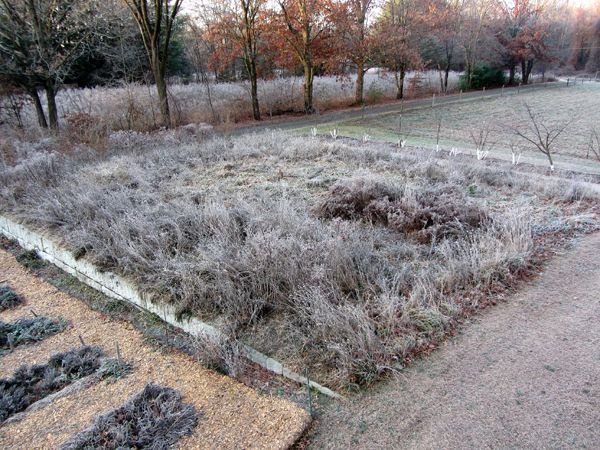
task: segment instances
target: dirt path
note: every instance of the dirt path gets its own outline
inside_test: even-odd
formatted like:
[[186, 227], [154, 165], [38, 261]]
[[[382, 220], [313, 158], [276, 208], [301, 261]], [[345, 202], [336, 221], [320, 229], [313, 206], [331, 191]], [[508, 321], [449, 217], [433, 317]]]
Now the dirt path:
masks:
[[315, 425], [310, 441], [312, 448], [386, 448], [443, 449], [474, 448], [600, 448], [600, 233], [578, 241], [574, 248], [554, 260], [535, 282], [505, 303], [490, 309], [463, 327], [464, 333], [404, 373], [401, 378], [381, 385], [377, 389], [353, 398], [343, 405], [333, 405]]
[[99, 345], [111, 357], [116, 356], [116, 342], [124, 359], [133, 364], [133, 373], [112, 383], [102, 381], [73, 394], [55, 401], [40, 410], [29, 413], [23, 420], [0, 427], [0, 448], [55, 448], [73, 434], [91, 424], [95, 416], [119, 406], [150, 382], [164, 384], [180, 391], [185, 402], [192, 403], [201, 414], [201, 419], [192, 436], [178, 442], [180, 448], [193, 449], [256, 448], [283, 449], [292, 444], [303, 431], [309, 420], [308, 414], [295, 405], [282, 399], [260, 395], [251, 389], [229, 378], [203, 368], [188, 356], [178, 352], [159, 351], [149, 345], [132, 325], [123, 321], [116, 321], [96, 312], [27, 271], [8, 253], [0, 250], [0, 280], [6, 281], [12, 289], [24, 298], [26, 303], [21, 307], [0, 313], [0, 320], [12, 321], [20, 317], [31, 317], [31, 310], [40, 315], [63, 318], [69, 321], [69, 327], [62, 332], [33, 345], [19, 346], [12, 352], [0, 357], [0, 377], [9, 377], [19, 365], [46, 362], [53, 354], [80, 346], [79, 336], [89, 345]]

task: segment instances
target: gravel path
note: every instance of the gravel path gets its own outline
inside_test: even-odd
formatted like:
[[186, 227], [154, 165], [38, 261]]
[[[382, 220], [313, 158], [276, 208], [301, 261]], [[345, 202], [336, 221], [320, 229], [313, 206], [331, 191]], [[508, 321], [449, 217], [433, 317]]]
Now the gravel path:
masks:
[[24, 297], [26, 301], [24, 306], [0, 313], [0, 320], [11, 321], [19, 317], [31, 317], [31, 310], [40, 315], [65, 318], [71, 323], [68, 329], [37, 344], [17, 347], [12, 353], [0, 357], [0, 377], [9, 377], [19, 365], [46, 362], [52, 354], [80, 346], [79, 335], [89, 345], [100, 345], [110, 357], [114, 357], [118, 342], [122, 357], [133, 364], [135, 372], [113, 383], [104, 381], [64, 398], [60, 398], [42, 409], [29, 414], [21, 421], [0, 427], [0, 448], [55, 448], [73, 434], [91, 424], [95, 416], [119, 406], [151, 381], [178, 389], [182, 394], [185, 402], [191, 402], [201, 413], [201, 419], [192, 436], [179, 442], [181, 449], [202, 449], [283, 449], [294, 443], [308, 424], [309, 418], [305, 411], [283, 399], [259, 395], [251, 389], [229, 378], [203, 368], [189, 357], [177, 352], [160, 352], [146, 343], [141, 335], [130, 323], [112, 320], [88, 307], [28, 272], [8, 253], [0, 250], [0, 280], [6, 280], [13, 290]]
[[345, 404], [332, 406], [314, 426], [309, 441], [312, 448], [352, 448], [356, 449], [401, 448], [419, 449], [512, 448], [600, 448], [600, 233], [581, 240], [565, 254], [556, 258], [534, 282], [505, 303], [490, 309], [463, 327], [463, 333], [426, 358], [418, 362], [398, 379], [382, 384], [376, 389], [352, 398]]

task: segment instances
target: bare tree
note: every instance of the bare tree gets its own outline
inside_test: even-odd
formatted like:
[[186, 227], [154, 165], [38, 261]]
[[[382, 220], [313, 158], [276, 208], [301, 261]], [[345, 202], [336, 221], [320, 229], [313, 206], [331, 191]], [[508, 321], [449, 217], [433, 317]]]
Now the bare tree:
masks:
[[554, 164], [553, 159], [554, 145], [556, 140], [567, 128], [573, 122], [574, 118], [558, 124], [548, 124], [541, 115], [535, 112], [529, 104], [525, 103], [525, 108], [527, 115], [527, 125], [524, 129], [517, 127], [514, 128], [514, 133], [521, 138], [533, 145], [537, 150], [546, 155], [550, 166], [550, 170], [554, 172]]
[[492, 130], [490, 124], [484, 123], [480, 128], [476, 129], [470, 129], [469, 131], [471, 139], [476, 148], [476, 155], [478, 160], [482, 160], [486, 159], [493, 147], [494, 147], [495, 143], [490, 141], [490, 137]]
[[[39, 125], [44, 128], [58, 129], [58, 111], [55, 98], [60, 86], [72, 73], [75, 66], [98, 42], [94, 38], [98, 21], [98, 14], [94, 14], [95, 1], [74, 0], [0, 0], [0, 74], [25, 90], [32, 99], [37, 113]], [[38, 90], [43, 89], [46, 95], [48, 115], [47, 119]]]
[[589, 152], [593, 153], [593, 154], [599, 162], [600, 160], [600, 136], [597, 130], [596, 129], [592, 129], [591, 133], [589, 147], [588, 156], [589, 158]]
[[185, 49], [187, 58], [190, 62], [196, 73], [200, 78], [200, 82], [204, 85], [206, 92], [208, 104], [211, 111], [212, 119], [214, 123], [218, 123], [218, 115], [214, 108], [208, 62], [210, 54], [213, 49], [210, 42], [203, 38], [203, 32], [197, 24], [193, 21], [188, 21], [187, 24], [188, 29], [185, 35], [186, 41]]
[[384, 5], [382, 14], [376, 25], [376, 56], [379, 64], [394, 74], [397, 90], [396, 99], [400, 100], [404, 98], [404, 89], [406, 74], [411, 70], [420, 69], [423, 65], [423, 60], [419, 51], [418, 42], [423, 37], [426, 26], [424, 19], [424, 3], [416, 0], [388, 0]]
[[459, 20], [460, 27], [459, 36], [460, 41], [464, 50], [465, 64], [465, 79], [467, 87], [470, 88], [472, 84], [472, 77], [474, 69], [478, 59], [481, 42], [484, 32], [484, 27], [492, 9], [493, 3], [491, 0], [465, 0], [461, 6], [460, 11], [462, 16]]
[[176, 17], [181, 8], [182, 0], [123, 0], [129, 8], [139, 28], [156, 85], [163, 125], [170, 128], [171, 123], [166, 80], [166, 76], [169, 46], [173, 32]]

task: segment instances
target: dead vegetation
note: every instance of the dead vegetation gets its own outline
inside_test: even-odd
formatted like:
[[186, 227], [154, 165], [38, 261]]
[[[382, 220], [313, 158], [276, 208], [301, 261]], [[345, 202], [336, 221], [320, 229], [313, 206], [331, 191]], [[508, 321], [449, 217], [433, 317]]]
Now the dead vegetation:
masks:
[[458, 237], [481, 226], [489, 219], [484, 211], [467, 198], [464, 192], [456, 187], [441, 183], [425, 186], [410, 186], [408, 189], [386, 185], [384, 181], [374, 181], [368, 178], [356, 178], [336, 183], [317, 206], [316, 210], [320, 217], [327, 219], [338, 218], [346, 220], [361, 220], [368, 223], [382, 225], [400, 233], [413, 234], [424, 244], [436, 239]]
[[0, 195], [2, 211], [62, 238], [77, 256], [133, 279], [140, 287], [158, 300], [175, 304], [182, 319], [190, 314], [216, 323], [228, 336], [217, 358], [226, 371], [235, 361], [235, 340], [242, 340], [300, 370], [308, 366], [323, 383], [348, 386], [370, 383], [384, 373], [401, 369], [413, 355], [439, 341], [464, 313], [478, 307], [482, 293], [508, 285], [528, 269], [535, 241], [541, 234], [572, 229], [579, 225], [564, 218], [569, 214], [581, 214], [599, 194], [587, 184], [527, 172], [527, 177], [508, 164], [479, 162], [376, 145], [297, 138], [279, 133], [268, 133], [231, 140], [214, 139], [200, 145], [164, 144], [143, 152], [128, 144], [108, 158], [96, 160], [88, 155], [68, 158], [51, 153], [39, 153], [0, 172]]
[[67, 323], [62, 319], [54, 319], [46, 317], [35, 317], [31, 318], [21, 318], [12, 323], [6, 323], [0, 320], [0, 356], [3, 351], [11, 350], [17, 346], [37, 342], [60, 332], [66, 327]]
[[0, 380], [0, 423], [4, 421], [11, 416], [24, 410], [37, 401], [59, 391], [75, 381], [92, 374], [102, 365], [100, 359], [103, 355], [101, 348], [84, 346], [79, 349], [57, 354], [50, 358], [47, 364], [39, 365], [23, 366], [16, 370], [12, 378]]
[[64, 450], [98, 449], [137, 448], [149, 448], [164, 449], [169, 448], [181, 438], [190, 434], [197, 425], [199, 418], [199, 414], [192, 405], [183, 403], [180, 393], [171, 388], [153, 384], [148, 384], [144, 389], [119, 408], [98, 417], [92, 426], [74, 436], [59, 447]]
[[14, 308], [21, 305], [23, 303], [23, 299], [13, 291], [7, 286], [0, 286], [0, 312], [5, 310]]

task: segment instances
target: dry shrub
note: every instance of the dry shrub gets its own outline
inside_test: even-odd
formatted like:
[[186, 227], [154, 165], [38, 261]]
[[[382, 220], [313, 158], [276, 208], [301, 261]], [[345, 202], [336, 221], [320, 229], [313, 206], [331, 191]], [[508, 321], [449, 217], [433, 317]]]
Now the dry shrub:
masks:
[[14, 308], [19, 306], [23, 304], [24, 302], [23, 298], [18, 295], [11, 289], [7, 286], [0, 286], [0, 312], [5, 310]]
[[91, 114], [79, 112], [71, 114], [66, 117], [66, 134], [65, 138], [73, 143], [78, 144], [84, 143], [98, 149], [105, 145], [108, 134], [108, 129], [101, 118], [93, 116]]
[[192, 433], [199, 420], [199, 414], [192, 405], [183, 403], [179, 392], [171, 388], [153, 384], [147, 384], [144, 389], [129, 400], [122, 406], [106, 414], [97, 417], [91, 427], [78, 433], [60, 446], [62, 450], [96, 449], [144, 448], [161, 449], [171, 448], [179, 439]]
[[243, 354], [243, 350], [240, 343], [235, 336], [231, 334], [234, 331], [221, 330], [218, 336], [210, 336], [202, 335], [196, 338], [194, 348], [194, 354], [202, 364], [203, 366], [234, 378], [237, 378], [242, 375], [247, 367], [247, 361]]
[[438, 184], [431, 186], [405, 186], [404, 190], [377, 180], [361, 178], [341, 181], [335, 184], [318, 204], [315, 210], [320, 217], [329, 219], [336, 218], [347, 220], [358, 220], [386, 226], [395, 231], [406, 233], [416, 233], [419, 240], [427, 242], [434, 238], [456, 237], [482, 225], [487, 219], [486, 213], [467, 199], [465, 194], [454, 186]]
[[53, 319], [41, 316], [42, 317], [26, 318], [19, 319], [12, 323], [7, 323], [0, 321], [0, 354], [3, 350], [7, 350], [19, 345], [37, 342], [62, 331], [66, 327], [67, 323], [64, 319]]
[[24, 410], [37, 401], [60, 390], [78, 380], [95, 372], [100, 366], [100, 359], [104, 352], [98, 347], [86, 347], [57, 354], [53, 356], [47, 364], [41, 365], [23, 366], [16, 370], [12, 378], [0, 380], [0, 423], [9, 417]]

